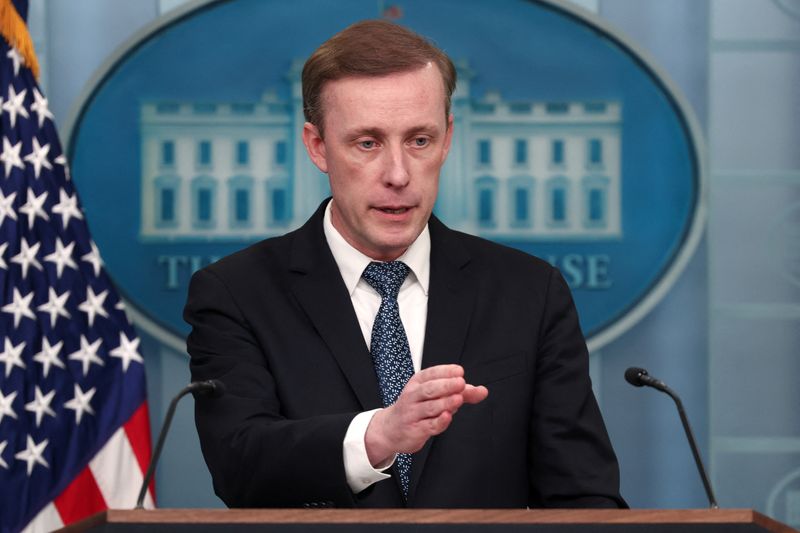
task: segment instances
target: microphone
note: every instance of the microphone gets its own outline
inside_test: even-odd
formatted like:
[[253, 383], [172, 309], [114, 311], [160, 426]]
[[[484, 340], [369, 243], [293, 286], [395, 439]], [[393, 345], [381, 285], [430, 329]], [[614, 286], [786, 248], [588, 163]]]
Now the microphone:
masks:
[[214, 379], [209, 380], [193, 382], [181, 390], [172, 400], [167, 411], [147, 472], [142, 483], [136, 504], [135, 509], [142, 509], [148, 486], [155, 472], [156, 465], [160, 456], [161, 451], [179, 400], [184, 396], [192, 392], [214, 398], [218, 398], [225, 394], [225, 386], [221, 381]]
[[667, 394], [674, 400], [688, 441], [709, 502], [710, 508], [715, 509], [719, 508], [700, 456], [695, 439], [681, 401], [677, 394], [673, 391], [663, 382], [649, 375], [646, 369], [635, 367], [630, 367], [625, 372], [625, 378], [627, 382], [636, 387], [649, 386]]

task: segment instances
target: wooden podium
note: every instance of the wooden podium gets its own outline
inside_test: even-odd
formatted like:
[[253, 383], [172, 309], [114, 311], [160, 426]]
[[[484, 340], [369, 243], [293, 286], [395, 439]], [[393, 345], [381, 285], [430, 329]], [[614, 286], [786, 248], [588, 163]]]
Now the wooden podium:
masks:
[[508, 532], [562, 533], [571, 532], [639, 532], [656, 533], [677, 532], [728, 533], [763, 532], [784, 533], [798, 531], [752, 510], [741, 509], [641, 510], [470, 510], [398, 509], [377, 510], [321, 509], [280, 509], [220, 510], [198, 509], [162, 509], [158, 510], [108, 510], [60, 530], [66, 532], [136, 533], [141, 532], [252, 532], [259, 531], [304, 533], [355, 532], [457, 532], [461, 533]]

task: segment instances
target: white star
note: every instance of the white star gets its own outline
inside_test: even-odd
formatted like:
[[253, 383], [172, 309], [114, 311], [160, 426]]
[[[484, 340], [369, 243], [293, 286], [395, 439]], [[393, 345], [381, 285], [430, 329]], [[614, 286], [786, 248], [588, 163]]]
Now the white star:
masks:
[[5, 196], [0, 190], [0, 224], [1, 226], [5, 219], [7, 217], [13, 220], [17, 220], [17, 214], [12, 205], [16, 197], [17, 192], [12, 192], [9, 196]]
[[[7, 304], [2, 307], [2, 311], [9, 313], [14, 315], [14, 328], [18, 327], [20, 321], [23, 315], [24, 316], [35, 320], [35, 316], [30, 308], [30, 302], [34, 295], [33, 291], [22, 297], [17, 287], [14, 287], [13, 299], [12, 303]], [[6, 340], [7, 344], [9, 341], [7, 338]], [[8, 376], [8, 368], [6, 374]]]
[[30, 109], [37, 114], [39, 128], [41, 128], [46, 118], [54, 119], [53, 115], [50, 111], [48, 105], [48, 101], [34, 86], [33, 91], [35, 102], [31, 104]]
[[20, 252], [11, 258], [11, 262], [20, 264], [22, 271], [22, 278], [25, 279], [27, 275], [29, 267], [32, 266], [39, 270], [43, 270], [42, 266], [36, 258], [41, 243], [37, 242], [32, 246], [29, 245], [26, 238], [22, 237], [20, 243]]
[[35, 176], [38, 180], [42, 166], [52, 171], [52, 166], [50, 162], [47, 158], [50, 148], [50, 144], [40, 145], [38, 139], [34, 136], [32, 151], [27, 155], [23, 159], [33, 165]]
[[79, 305], [78, 309], [88, 314], [88, 318], [89, 326], [92, 327], [96, 315], [99, 315], [105, 318], [108, 318], [108, 314], [103, 305], [108, 294], [108, 290], [105, 290], [99, 294], [95, 294], [91, 287], [87, 287], [87, 291], [86, 300]]
[[42, 455], [49, 442], [47, 438], [37, 445], [29, 434], [27, 437], [27, 446], [25, 450], [17, 453], [14, 457], [19, 460], [27, 462], [27, 474], [30, 478], [35, 462], [49, 468], [49, 465]]
[[122, 300], [120, 300], [115, 304], [114, 308], [122, 313], [127, 323], [131, 323], [130, 319], [127, 314], [126, 310], [126, 306]]
[[[64, 309], [66, 302], [70, 294], [69, 290], [60, 295], [57, 295], [55, 290], [52, 286], [48, 288], [49, 294], [48, 301], [38, 306], [36, 310], [48, 313], [50, 316], [51, 327], [55, 329], [55, 325], [58, 315], [70, 319], [70, 313]], [[45, 370], [45, 376], [48, 374]]]
[[9, 338], [5, 338], [4, 343], [5, 349], [0, 355], [0, 362], [5, 363], [5, 376], [7, 379], [15, 365], [23, 369], [26, 368], [25, 364], [21, 359], [21, 354], [26, 344], [24, 341], [14, 347]]
[[54, 163], [55, 163], [64, 167], [65, 176], [68, 182], [71, 178], [67, 160], [63, 153], [54, 159]]
[[64, 189], [59, 189], [59, 203], [53, 205], [52, 212], [61, 215], [64, 228], [65, 230], [71, 217], [78, 219], [83, 219], [83, 216], [77, 206], [77, 195], [69, 196]]
[[28, 112], [24, 106], [24, 100], [28, 89], [24, 89], [18, 94], [16, 93], [13, 85], [9, 85], [9, 95], [7, 101], [2, 104], [2, 109], [8, 112], [10, 116], [11, 127], [15, 128], [16, 119], [18, 114], [26, 118], [29, 117]]
[[99, 276], [100, 270], [104, 263], [103, 262], [100, 256], [99, 251], [94, 241], [91, 241], [91, 252], [88, 253], [81, 257], [82, 260], [91, 263], [93, 267], [94, 274], [96, 277]]
[[50, 406], [51, 402], [56, 393], [55, 388], [45, 395], [42, 393], [38, 385], [35, 388], [35, 399], [32, 401], [25, 405], [25, 410], [35, 413], [37, 429], [38, 428], [44, 415], [46, 414], [55, 418], [56, 414]]
[[86, 392], [83, 392], [77, 383], [74, 386], [74, 398], [64, 403], [64, 407], [66, 408], [75, 410], [76, 421], [76, 425], [80, 424], [84, 412], [94, 415], [96, 414], [90, 404], [92, 398], [96, 391], [96, 388], [92, 388]]
[[47, 213], [43, 208], [44, 203], [48, 195], [48, 191], [44, 191], [41, 195], [36, 196], [32, 189], [28, 187], [27, 192], [27, 202], [19, 208], [19, 212], [26, 214], [28, 217], [28, 225], [30, 229], [33, 229], [33, 225], [37, 216], [47, 221], [50, 219]]
[[79, 268], [72, 258], [72, 252], [75, 245], [74, 241], [65, 247], [58, 236], [55, 242], [56, 246], [53, 252], [44, 257], [44, 260], [56, 264], [57, 278], [60, 279], [65, 266], [69, 266], [69, 267], [77, 270]]
[[12, 409], [12, 404], [17, 395], [17, 391], [13, 391], [8, 395], [3, 395], [2, 391], [0, 391], [0, 423], [4, 417], [4, 416], [8, 416], [12, 418], [17, 419], [16, 412]]
[[8, 246], [8, 245], [7, 241], [6, 243], [0, 244], [0, 268], [5, 269], [7, 269], [7, 265], [4, 259], [4, 257], [5, 251]]
[[67, 359], [80, 361], [82, 364], [84, 378], [87, 375], [92, 363], [104, 366], [104, 363], [97, 354], [97, 352], [103, 339], [99, 338], [94, 342], [90, 344], [82, 334], [80, 339], [81, 345], [81, 349], [69, 355]]
[[48, 339], [45, 337], [42, 344], [42, 351], [34, 355], [33, 360], [43, 365], [43, 377], [47, 377], [51, 366], [57, 366], [63, 369], [66, 369], [64, 362], [58, 357], [63, 345], [63, 341], [60, 341], [51, 346]]
[[12, 60], [14, 69], [14, 76], [18, 76], [20, 65], [26, 64], [23, 58], [19, 52], [15, 47], [11, 47], [5, 56]]
[[7, 469], [9, 468], [7, 463], [6, 462], [2, 457], [2, 455], [7, 445], [7, 440], [5, 441], [0, 442], [0, 467]]
[[3, 136], [3, 150], [0, 154], [0, 161], [4, 162], [5, 177], [9, 179], [11, 169], [14, 167], [24, 170], [24, 165], [20, 157], [20, 153], [22, 146], [22, 141], [18, 141], [15, 145], [10, 144], [8, 137]]
[[143, 364], [143, 360], [141, 356], [138, 352], [139, 338], [134, 338], [131, 342], [123, 332], [120, 332], [120, 345], [109, 353], [111, 356], [120, 358], [122, 360], [123, 372], [126, 372], [131, 361], [135, 361]]

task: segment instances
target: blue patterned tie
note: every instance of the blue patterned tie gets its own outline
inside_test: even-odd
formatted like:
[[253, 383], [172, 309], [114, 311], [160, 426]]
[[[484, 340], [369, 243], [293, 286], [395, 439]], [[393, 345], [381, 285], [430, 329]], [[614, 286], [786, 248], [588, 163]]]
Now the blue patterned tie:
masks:
[[[370, 349], [384, 407], [391, 405], [396, 401], [405, 385], [414, 373], [408, 341], [400, 318], [397, 297], [399, 290], [409, 271], [408, 266], [399, 261], [385, 263], [373, 262], [368, 265], [362, 276], [383, 298], [373, 325]], [[410, 477], [411, 455], [406, 453], [398, 453], [395, 466], [405, 497], [407, 497]]]

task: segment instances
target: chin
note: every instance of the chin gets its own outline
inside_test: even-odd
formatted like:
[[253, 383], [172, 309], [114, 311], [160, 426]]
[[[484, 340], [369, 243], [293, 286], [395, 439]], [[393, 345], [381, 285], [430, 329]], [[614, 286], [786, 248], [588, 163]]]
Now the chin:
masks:
[[383, 261], [387, 261], [396, 259], [405, 252], [414, 241], [414, 239], [394, 239], [381, 242], [376, 248], [376, 252], [380, 255], [379, 259]]

